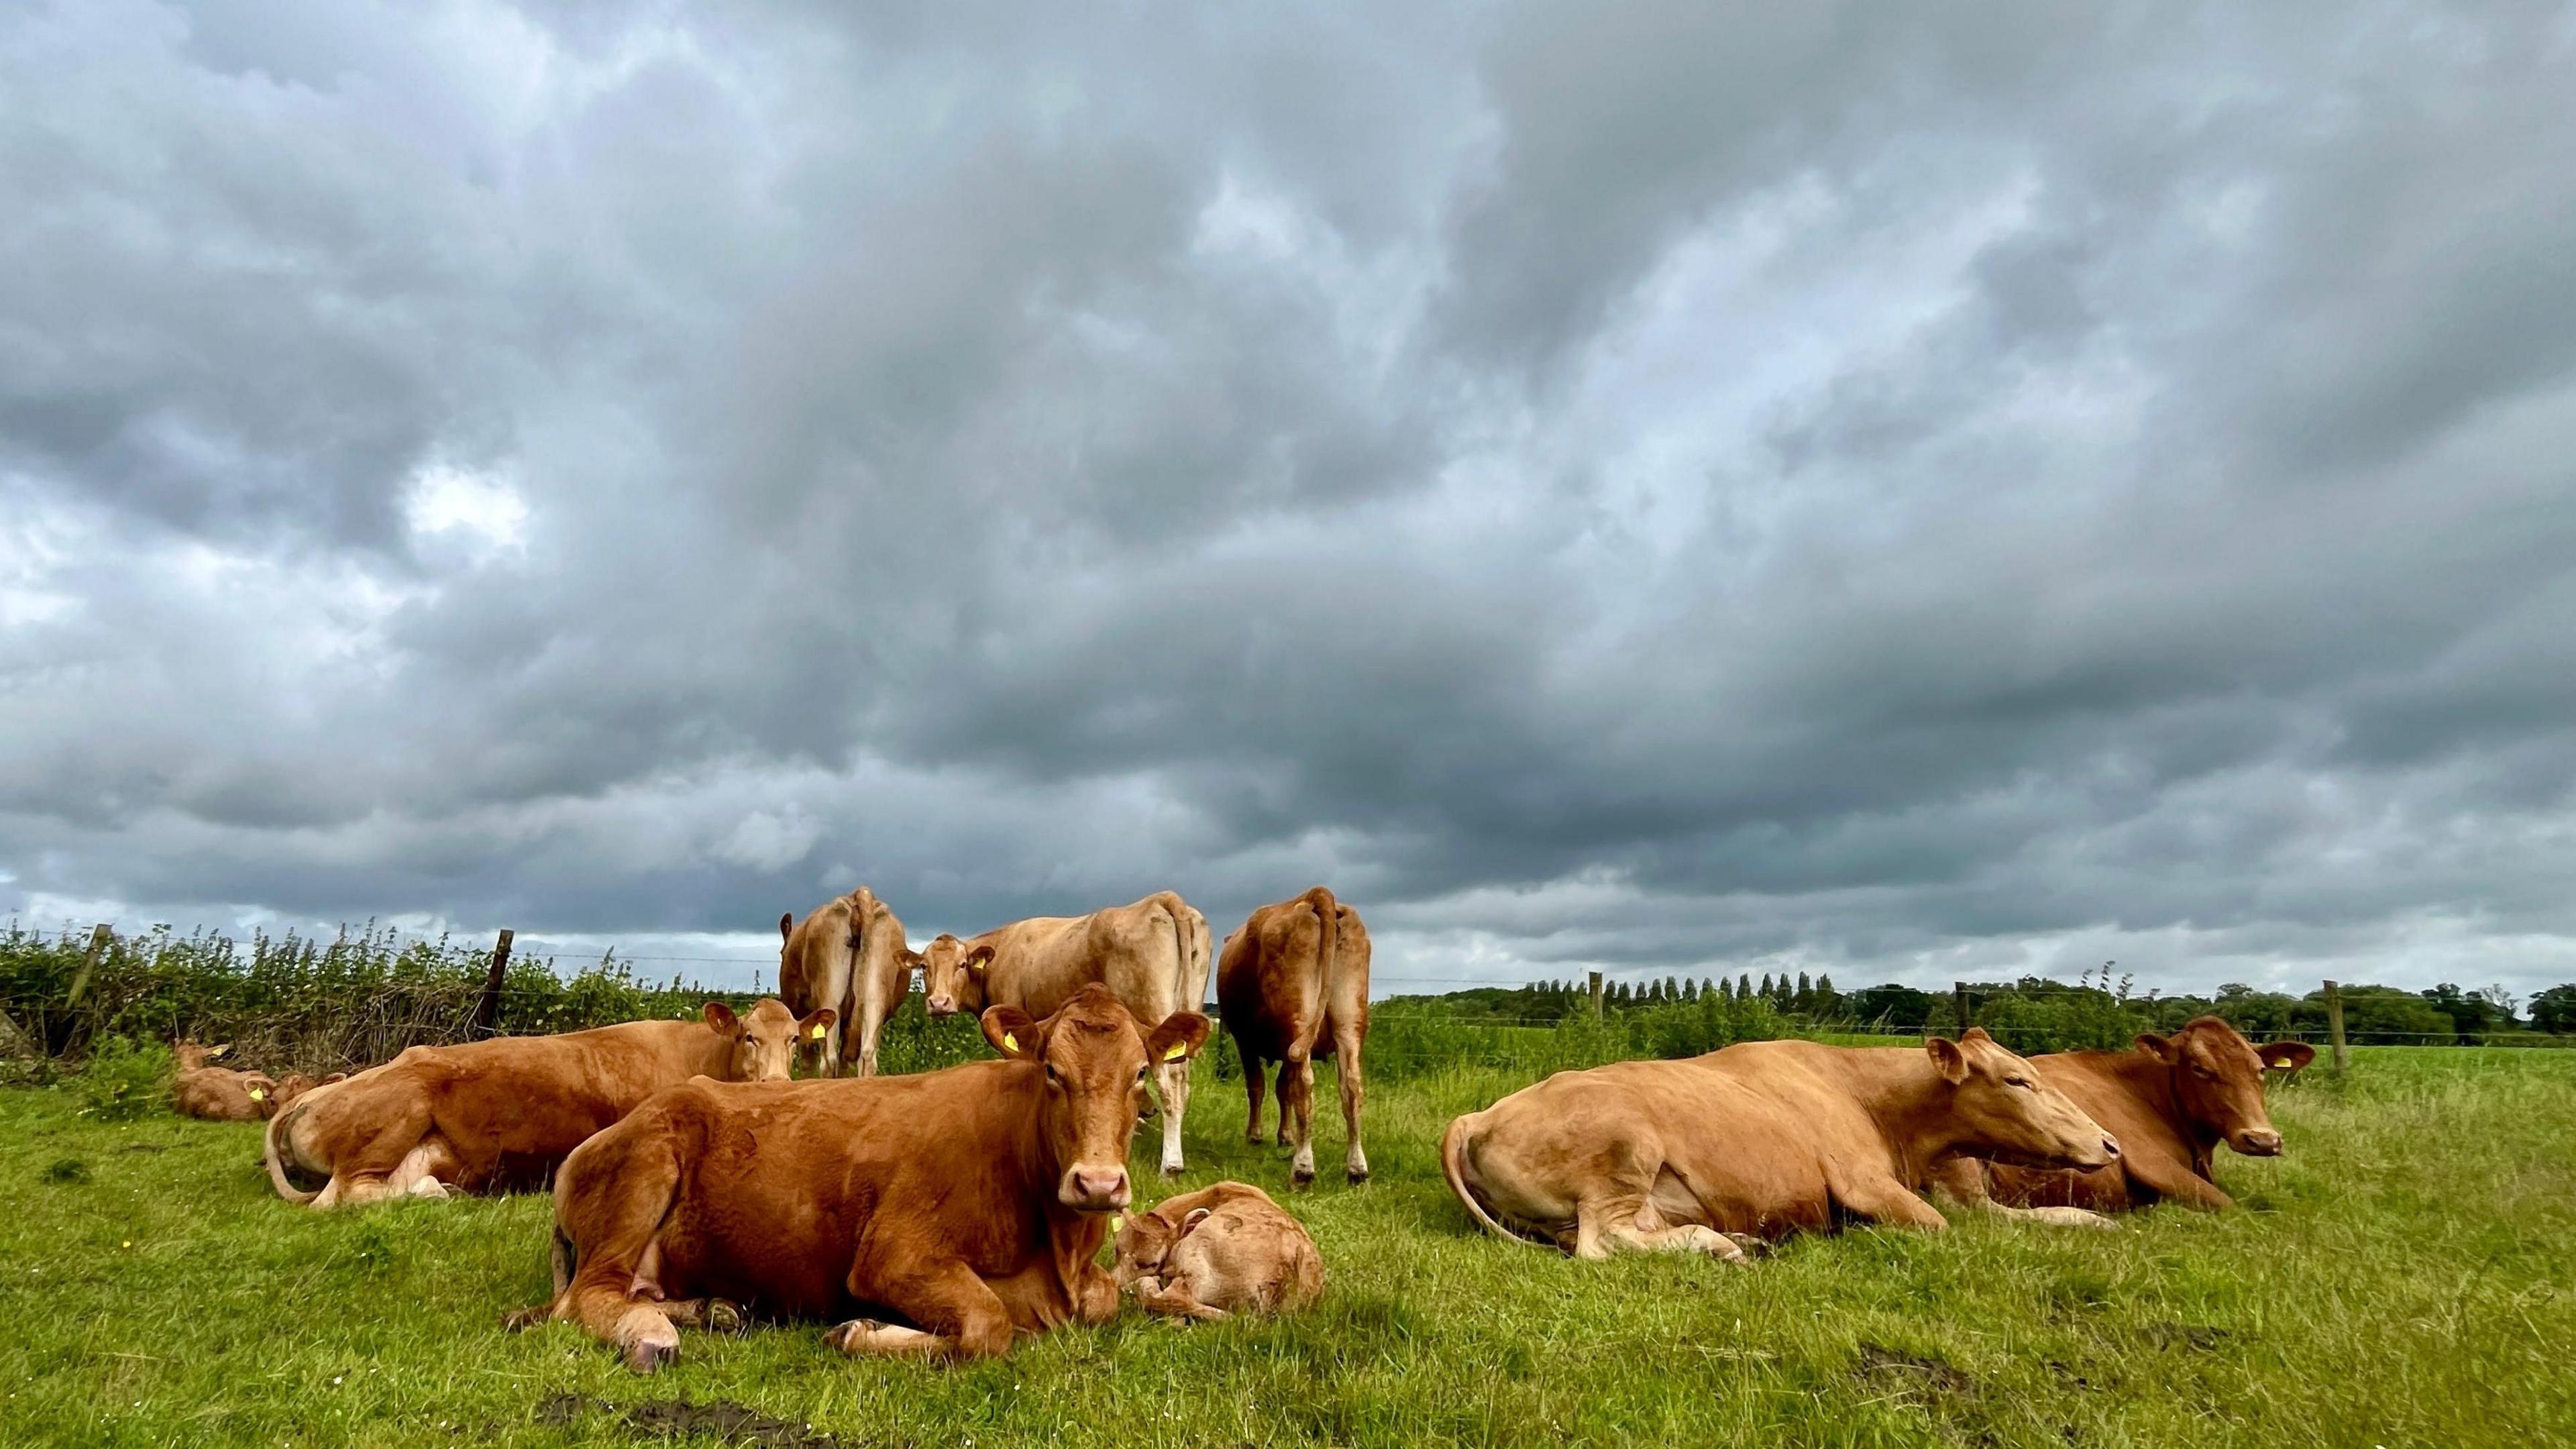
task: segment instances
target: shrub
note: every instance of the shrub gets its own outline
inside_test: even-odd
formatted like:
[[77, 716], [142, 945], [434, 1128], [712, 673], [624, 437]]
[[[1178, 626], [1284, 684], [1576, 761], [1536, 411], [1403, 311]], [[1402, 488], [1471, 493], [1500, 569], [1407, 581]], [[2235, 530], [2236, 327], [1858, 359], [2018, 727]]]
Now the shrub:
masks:
[[166, 1108], [173, 1061], [170, 1050], [155, 1043], [138, 1044], [120, 1035], [101, 1042], [73, 1084], [84, 1104], [80, 1114], [114, 1122], [134, 1121]]

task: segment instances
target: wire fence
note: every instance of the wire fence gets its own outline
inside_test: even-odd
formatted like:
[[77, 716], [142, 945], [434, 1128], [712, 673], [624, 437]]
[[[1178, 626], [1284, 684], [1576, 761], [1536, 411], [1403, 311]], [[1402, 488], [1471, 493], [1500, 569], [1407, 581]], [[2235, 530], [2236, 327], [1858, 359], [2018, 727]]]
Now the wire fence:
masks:
[[[541, 939], [497, 954], [491, 944], [368, 926], [326, 939], [254, 932], [242, 940], [210, 932], [31, 931], [13, 924], [0, 934], [0, 1058], [77, 1059], [103, 1039], [233, 1041], [236, 1059], [277, 1069], [339, 1070], [388, 1059], [410, 1045], [466, 1041], [481, 1035], [551, 1033], [629, 1020], [694, 1016], [712, 999], [745, 1010], [764, 988], [707, 988], [676, 970], [664, 981], [642, 965], [774, 965], [760, 958], [603, 953], [565, 971]], [[1792, 1036], [1892, 1044], [1957, 1033], [1958, 1023], [1941, 1015], [1913, 1024], [1783, 1008], [1771, 997], [1707, 991], [1601, 1008], [1561, 987], [1504, 988], [1500, 1003], [1489, 986], [1480, 997], [1415, 996], [1376, 1005], [1366, 1054], [1368, 1074], [1382, 1079], [1470, 1064], [1538, 1074], [1628, 1057], [1693, 1055], [1738, 1041]], [[2006, 1047], [2029, 1054], [2078, 1047], [2124, 1047], [2138, 1030], [2172, 1030], [2200, 1004], [2062, 987], [2038, 1001], [1981, 992], [1971, 1017]], [[929, 1020], [913, 994], [883, 1027], [879, 1057], [889, 1070], [911, 1070], [970, 1059], [985, 1051], [971, 1019]], [[2360, 1044], [2567, 1046], [2576, 1038], [2532, 1032], [2444, 1033], [2381, 1022], [2352, 1036]], [[2257, 1038], [2327, 1041], [2314, 1026], [2284, 1023]], [[1403, 975], [1376, 977], [1377, 984], [1432, 984], [1458, 993], [1463, 983]], [[1240, 1074], [1227, 1041], [1211, 1054], [1221, 1078]]]

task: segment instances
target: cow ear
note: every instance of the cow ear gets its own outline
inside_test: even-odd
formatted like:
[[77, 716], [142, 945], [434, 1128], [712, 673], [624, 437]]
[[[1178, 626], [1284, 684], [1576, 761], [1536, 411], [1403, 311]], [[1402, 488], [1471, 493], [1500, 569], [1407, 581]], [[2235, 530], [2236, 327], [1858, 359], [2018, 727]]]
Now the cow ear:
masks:
[[964, 968], [979, 972], [985, 971], [996, 954], [992, 945], [978, 945], [967, 952], [961, 963]]
[[1180, 1232], [1184, 1235], [1194, 1230], [1206, 1219], [1210, 1216], [1212, 1209], [1202, 1207], [1193, 1210], [1187, 1214], [1180, 1228]]
[[2179, 1059], [2179, 1050], [2169, 1038], [2151, 1033], [2137, 1035], [2134, 1043], [2137, 1048], [2167, 1065], [2175, 1064]]
[[783, 912], [778, 922], [783, 944], [792, 936], [793, 920], [793, 912]]
[[825, 1039], [838, 1018], [836, 1008], [824, 1007], [809, 1013], [797, 1022], [797, 1031], [799, 1035], [818, 1041]]
[[1925, 1046], [1928, 1055], [1944, 1080], [1954, 1086], [1963, 1082], [1968, 1074], [1967, 1059], [1959, 1045], [1946, 1039], [1935, 1037], [1927, 1040]]
[[342, 1071], [337, 1071], [324, 1075], [320, 1084], [326, 1085], [348, 1079], [349, 1073]]
[[2266, 1071], [2290, 1073], [2305, 1069], [2315, 1058], [2314, 1048], [2304, 1042], [2280, 1041], [2257, 1048]]
[[230, 1050], [231, 1043], [226, 1042], [214, 1045], [206, 1050], [206, 1055], [208, 1059], [220, 1058]]
[[1009, 1006], [993, 1006], [981, 1015], [981, 1024], [987, 1040], [1005, 1056], [1031, 1062], [1041, 1061], [1041, 1042], [1036, 1023], [1020, 1008]]
[[1994, 1039], [1982, 1026], [1970, 1025], [1959, 1039], [1962, 1044], [1969, 1042], [1983, 1042], [1994, 1045]]
[[1147, 1036], [1145, 1044], [1149, 1062], [1158, 1065], [1184, 1060], [1194, 1054], [1205, 1042], [1212, 1028], [1208, 1018], [1198, 1012], [1182, 1011], [1169, 1016]]
[[709, 1001], [702, 1007], [702, 1017], [707, 1025], [721, 1032], [737, 1032], [740, 1028], [739, 1018], [727, 1004], [717, 1001]]

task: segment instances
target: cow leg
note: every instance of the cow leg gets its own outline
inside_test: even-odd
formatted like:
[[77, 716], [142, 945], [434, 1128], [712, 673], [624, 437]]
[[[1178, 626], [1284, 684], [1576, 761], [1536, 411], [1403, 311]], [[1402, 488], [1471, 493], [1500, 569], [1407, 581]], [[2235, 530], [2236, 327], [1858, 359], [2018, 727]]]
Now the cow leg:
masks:
[[1261, 1120], [1264, 1106], [1265, 1084], [1262, 1059], [1247, 1050], [1241, 1050], [1240, 1054], [1248, 1103], [1248, 1115], [1245, 1139], [1248, 1144], [1258, 1146], [1262, 1143]]
[[387, 1195], [442, 1199], [450, 1196], [448, 1183], [457, 1177], [462, 1165], [457, 1155], [443, 1138], [433, 1133], [407, 1154], [385, 1184]]
[[1939, 1231], [1947, 1228], [1947, 1220], [1907, 1184], [1883, 1172], [1844, 1172], [1829, 1164], [1826, 1170], [1826, 1184], [1832, 1203], [1851, 1216], [1882, 1223]]
[[1174, 1318], [1208, 1321], [1222, 1320], [1230, 1316], [1224, 1311], [1197, 1301], [1186, 1282], [1146, 1278], [1138, 1281], [1137, 1294], [1139, 1305], [1151, 1314]]
[[1283, 1065], [1283, 1071], [1294, 1072], [1282, 1093], [1283, 1128], [1289, 1114], [1293, 1112], [1295, 1123], [1293, 1140], [1295, 1147], [1291, 1162], [1291, 1185], [1301, 1187], [1311, 1183], [1315, 1175], [1313, 1140], [1313, 1069], [1311, 1056], [1292, 1046], [1290, 1060]]
[[677, 1358], [680, 1344], [668, 1303], [634, 1294], [640, 1280], [653, 1294], [661, 1291], [653, 1275], [660, 1265], [656, 1239], [677, 1201], [681, 1174], [676, 1154], [666, 1147], [632, 1153], [619, 1162], [599, 1165], [615, 1172], [614, 1191], [583, 1195], [582, 1206], [602, 1212], [599, 1220], [586, 1224], [571, 1284], [559, 1298], [553, 1316], [572, 1318], [593, 1336], [618, 1349], [632, 1371], [648, 1374]]
[[1743, 1248], [1728, 1236], [1704, 1225], [1644, 1226], [1648, 1203], [1643, 1196], [1621, 1193], [1587, 1197], [1577, 1205], [1575, 1257], [1596, 1261], [1607, 1259], [1615, 1251], [1656, 1252], [1697, 1252], [1719, 1260], [1738, 1264], [1750, 1262]]
[[1163, 1065], [1158, 1071], [1163, 1107], [1163, 1141], [1161, 1169], [1165, 1177], [1177, 1176], [1185, 1170], [1183, 1128], [1190, 1085], [1190, 1062], [1185, 1059]]
[[856, 1075], [863, 1078], [877, 1075], [879, 1059], [878, 1043], [882, 1025], [882, 1012], [874, 1006], [862, 1004], [855, 1032]]
[[1349, 1182], [1360, 1183], [1369, 1179], [1370, 1171], [1364, 1149], [1362, 1128], [1363, 1082], [1360, 1033], [1337, 1024], [1335, 1030], [1335, 1057], [1340, 1099], [1346, 1126], [1346, 1177]]
[[1275, 1141], [1277, 1146], [1288, 1146], [1292, 1139], [1292, 1120], [1291, 1107], [1293, 1075], [1290, 1062], [1283, 1059], [1277, 1063], [1274, 1080], [1274, 1094], [1278, 1107], [1278, 1118]]
[[1013, 1339], [1013, 1323], [1001, 1296], [961, 1261], [951, 1259], [917, 1266], [880, 1278], [855, 1265], [847, 1285], [853, 1297], [885, 1304], [924, 1327], [912, 1328], [856, 1318], [826, 1331], [825, 1342], [852, 1356], [919, 1357], [933, 1359], [991, 1357], [1007, 1353]]

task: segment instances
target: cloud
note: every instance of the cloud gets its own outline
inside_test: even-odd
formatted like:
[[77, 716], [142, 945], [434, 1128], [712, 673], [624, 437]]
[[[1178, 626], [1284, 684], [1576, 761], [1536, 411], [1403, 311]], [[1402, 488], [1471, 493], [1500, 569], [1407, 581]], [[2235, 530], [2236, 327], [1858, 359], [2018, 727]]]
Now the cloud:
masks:
[[2491, 974], [2525, 990], [2576, 973], [2576, 663], [2559, 622], [2576, 602], [2576, 180], [2541, 141], [2572, 121], [2563, 10], [2115, 8], [1950, 15], [1655, 5], [1110, 19], [776, 5], [725, 17], [560, 5], [286, 9], [137, 3], [28, 10], [0, 23], [1, 264], [0, 464], [0, 909], [215, 921], [380, 919], [763, 958], [776, 917], [865, 879], [922, 935], [1181, 889], [1220, 922], [1325, 879], [1378, 922], [1383, 974], [1407, 984], [1810, 961], [1848, 981], [2123, 964], [2164, 985]]

